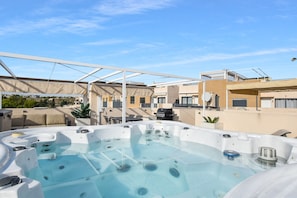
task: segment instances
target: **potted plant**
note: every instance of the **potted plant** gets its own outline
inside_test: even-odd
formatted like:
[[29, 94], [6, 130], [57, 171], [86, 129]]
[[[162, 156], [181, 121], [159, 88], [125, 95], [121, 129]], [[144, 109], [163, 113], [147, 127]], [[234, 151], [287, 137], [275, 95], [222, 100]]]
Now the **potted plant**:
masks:
[[216, 117], [212, 118], [208, 116], [203, 116], [204, 122], [202, 123], [202, 127], [216, 129], [217, 127], [217, 122], [219, 121], [219, 117]]
[[75, 108], [71, 113], [75, 118], [75, 122], [77, 126], [81, 126], [90, 125], [90, 105], [88, 102], [87, 104], [81, 103], [80, 108]]

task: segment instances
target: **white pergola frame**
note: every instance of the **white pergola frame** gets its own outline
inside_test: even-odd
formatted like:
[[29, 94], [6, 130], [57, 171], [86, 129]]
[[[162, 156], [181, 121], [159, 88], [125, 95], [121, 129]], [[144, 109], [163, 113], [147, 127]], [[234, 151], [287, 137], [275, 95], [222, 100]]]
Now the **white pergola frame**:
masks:
[[[11, 58], [27, 60], [43, 62], [59, 64], [64, 65], [78, 66], [83, 67], [94, 68], [94, 70], [73, 81], [75, 83], [80, 82], [85, 79], [95, 74], [100, 71], [105, 69], [115, 71], [108, 74], [100, 77], [88, 82], [89, 87], [94, 82], [100, 81], [119, 74], [122, 73], [122, 77], [113, 79], [105, 82], [108, 83], [122, 81], [122, 112], [122, 122], [125, 123], [126, 121], [126, 81], [128, 78], [132, 78], [141, 75], [145, 75], [143, 74], [159, 77], [171, 78], [175, 79], [179, 79], [179, 81], [176, 81], [164, 83], [155, 83], [149, 86], [161, 86], [183, 84], [187, 84], [195, 82], [201, 82], [206, 83], [204, 81], [198, 78], [194, 78], [176, 75], [163, 73], [146, 71], [134, 69], [124, 68], [112, 66], [107, 66], [103, 65], [86, 63], [80, 62], [70, 61], [59, 59], [50, 58], [35, 56], [5, 52], [0, 52], [0, 57], [4, 57]], [[0, 65], [14, 78], [18, 78], [0, 58]], [[205, 109], [205, 105], [203, 101], [203, 116]], [[205, 91], [205, 85], [203, 85], [203, 94]], [[127, 75], [127, 72], [132, 73]]]

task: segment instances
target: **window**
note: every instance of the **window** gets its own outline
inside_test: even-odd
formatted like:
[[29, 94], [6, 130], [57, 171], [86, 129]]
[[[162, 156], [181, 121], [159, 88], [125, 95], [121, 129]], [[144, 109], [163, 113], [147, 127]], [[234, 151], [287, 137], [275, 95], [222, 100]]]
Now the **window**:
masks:
[[233, 99], [232, 102], [232, 106], [235, 107], [247, 107], [247, 100], [245, 99]]
[[192, 97], [182, 97], [181, 100], [182, 98], [181, 104], [192, 104]]
[[135, 96], [130, 96], [130, 104], [135, 104]]
[[107, 98], [104, 98], [103, 101], [103, 107], [107, 107]]
[[140, 104], [145, 104], [145, 98], [144, 97], [140, 97]]
[[273, 98], [267, 97], [268, 98], [264, 97], [266, 98], [261, 98], [261, 108], [272, 108], [272, 102]]
[[275, 99], [275, 108], [297, 108], [297, 99], [293, 98], [289, 99], [278, 98], [280, 99]]
[[158, 103], [160, 104], [161, 103], [165, 103], [165, 97], [158, 97]]
[[120, 100], [116, 99], [118, 100], [113, 100], [113, 108], [121, 108], [122, 106], [122, 104], [121, 100]]
[[198, 97], [197, 96], [193, 96], [193, 104], [198, 105]]

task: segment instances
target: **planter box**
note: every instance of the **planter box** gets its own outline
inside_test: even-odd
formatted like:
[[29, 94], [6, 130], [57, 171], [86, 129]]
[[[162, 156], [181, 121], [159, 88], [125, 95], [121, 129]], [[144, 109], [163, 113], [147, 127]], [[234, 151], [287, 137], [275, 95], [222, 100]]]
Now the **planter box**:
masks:
[[201, 127], [213, 129], [218, 129], [218, 124], [216, 123], [209, 123], [203, 122], [201, 125]]
[[87, 126], [91, 124], [91, 119], [89, 118], [75, 118], [75, 119], [76, 126]]

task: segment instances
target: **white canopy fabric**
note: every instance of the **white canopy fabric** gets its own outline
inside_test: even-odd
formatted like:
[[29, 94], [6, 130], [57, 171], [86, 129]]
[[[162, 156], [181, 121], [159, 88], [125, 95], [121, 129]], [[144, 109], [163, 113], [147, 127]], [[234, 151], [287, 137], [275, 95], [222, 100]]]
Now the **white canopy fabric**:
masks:
[[47, 81], [39, 79], [26, 79], [22, 78], [18, 79], [4, 77], [0, 77], [0, 92], [26, 93], [38, 94], [61, 95], [65, 94], [66, 95], [86, 95], [87, 93], [87, 83], [77, 83], [57, 81]]

